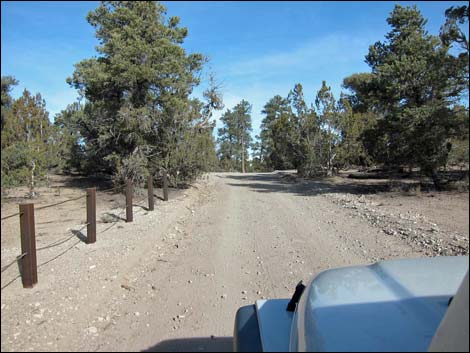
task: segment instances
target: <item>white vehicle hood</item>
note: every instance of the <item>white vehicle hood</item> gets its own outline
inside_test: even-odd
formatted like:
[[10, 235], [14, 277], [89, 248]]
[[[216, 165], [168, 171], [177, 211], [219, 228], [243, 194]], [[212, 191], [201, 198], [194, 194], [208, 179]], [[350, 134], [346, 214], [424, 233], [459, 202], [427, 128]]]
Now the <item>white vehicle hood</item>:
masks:
[[449, 300], [456, 292], [468, 269], [468, 257], [438, 257], [430, 258], [383, 261], [372, 265], [341, 268], [324, 271], [311, 281], [303, 293], [294, 318], [290, 338], [290, 351], [426, 351], [448, 307]]

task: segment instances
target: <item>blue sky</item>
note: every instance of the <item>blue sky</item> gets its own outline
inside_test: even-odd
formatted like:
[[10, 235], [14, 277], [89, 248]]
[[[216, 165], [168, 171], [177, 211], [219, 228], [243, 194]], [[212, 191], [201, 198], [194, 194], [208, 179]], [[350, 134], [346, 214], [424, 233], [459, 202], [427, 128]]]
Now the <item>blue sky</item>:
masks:
[[[335, 95], [339, 96], [343, 78], [353, 73], [370, 71], [364, 60], [370, 45], [377, 41], [381, 41], [390, 28], [385, 21], [395, 4], [408, 5], [416, 4], [428, 21], [427, 30], [432, 34], [437, 34], [445, 19], [444, 12], [447, 7], [469, 3], [452, 1], [436, 2], [395, 2], [391, 1], [373, 2], [227, 2], [206, 2], [202, 1], [176, 2], [164, 2], [170, 16], [180, 16], [182, 25], [188, 27], [189, 35], [184, 45], [188, 53], [200, 52], [210, 57], [210, 62], [202, 76], [202, 85], [194, 90], [194, 96], [200, 97], [207, 84], [208, 70], [210, 66], [221, 84], [226, 108], [231, 108], [242, 99], [248, 100], [253, 106], [252, 114], [254, 133], [259, 133], [259, 125], [263, 117], [261, 111], [265, 103], [276, 94], [286, 96], [296, 83], [302, 83], [308, 103], [312, 103], [323, 79], [331, 86]], [[44, 99], [51, 118], [77, 98], [77, 92], [66, 84], [65, 79], [73, 73], [73, 65], [83, 59], [95, 55], [96, 40], [93, 29], [85, 20], [87, 13], [97, 7], [98, 2], [16, 2], [1, 2], [1, 75], [13, 75], [21, 82], [13, 91], [14, 98], [20, 96], [25, 87], [33, 93], [40, 92]]]

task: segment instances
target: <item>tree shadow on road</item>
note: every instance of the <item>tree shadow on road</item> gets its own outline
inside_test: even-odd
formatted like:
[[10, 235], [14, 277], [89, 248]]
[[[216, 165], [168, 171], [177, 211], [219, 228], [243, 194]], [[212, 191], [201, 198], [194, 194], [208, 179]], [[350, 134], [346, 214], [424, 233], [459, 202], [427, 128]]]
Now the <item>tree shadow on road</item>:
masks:
[[143, 351], [144, 352], [199, 352], [203, 351], [206, 352], [233, 352], [233, 337], [195, 337], [193, 338], [186, 338], [165, 340]]
[[295, 178], [288, 174], [278, 173], [256, 173], [258, 174], [236, 175], [229, 175], [223, 176], [227, 179], [232, 179], [235, 181], [244, 181], [241, 183], [227, 183], [227, 185], [238, 187], [242, 187], [249, 188], [255, 192], [266, 193], [277, 192], [295, 194], [299, 196], [314, 196], [323, 194], [342, 193], [346, 193], [359, 195], [364, 194], [374, 194], [378, 192], [385, 192], [390, 190], [390, 186], [389, 181], [361, 181], [360, 185], [357, 181], [343, 179], [340, 184], [328, 178], [320, 179], [312, 179], [308, 180]]

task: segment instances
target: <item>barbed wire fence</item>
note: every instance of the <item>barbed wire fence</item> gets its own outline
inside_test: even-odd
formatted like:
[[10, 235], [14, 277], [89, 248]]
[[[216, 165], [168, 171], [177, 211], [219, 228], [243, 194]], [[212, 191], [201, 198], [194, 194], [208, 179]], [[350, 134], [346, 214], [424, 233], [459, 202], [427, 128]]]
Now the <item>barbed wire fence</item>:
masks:
[[[21, 254], [0, 269], [2, 274], [16, 263], [18, 264], [19, 274], [4, 286], [1, 287], [2, 290], [10, 285], [18, 278], [22, 278], [24, 288], [32, 288], [37, 282], [37, 269], [57, 259], [82, 241], [91, 244], [95, 242], [97, 234], [103, 234], [124, 218], [120, 217], [126, 212], [125, 222], [133, 222], [133, 215], [146, 209], [142, 206], [147, 200], [148, 204], [147, 212], [153, 210], [154, 202], [153, 181], [153, 177], [149, 175], [147, 183], [147, 196], [137, 199], [135, 203], [133, 201], [133, 187], [132, 182], [128, 181], [104, 190], [98, 190], [102, 193], [113, 191], [125, 191], [125, 196], [126, 204], [121, 210], [117, 216], [115, 215], [116, 220], [108, 227], [96, 234], [96, 188], [87, 188], [85, 194], [80, 196], [57, 202], [52, 204], [41, 206], [35, 209], [33, 203], [27, 203], [19, 204], [19, 212], [6, 216], [1, 218], [1, 222], [16, 216], [20, 216]], [[87, 221], [78, 229], [68, 229], [59, 240], [57, 239], [46, 245], [36, 248], [35, 230], [34, 213], [38, 211], [64, 204], [68, 202], [77, 201], [87, 197], [86, 205], [87, 213]], [[76, 237], [81, 238], [70, 247], [60, 253], [52, 258], [42, 263], [38, 267], [35, 253], [48, 249], [54, 248], [64, 244]], [[165, 172], [163, 175], [163, 188], [164, 200], [168, 201], [168, 178]], [[142, 208], [133, 213], [133, 206], [141, 207]], [[87, 227], [87, 234], [84, 238], [82, 231]], [[78, 236], [82, 233], [82, 237]]]

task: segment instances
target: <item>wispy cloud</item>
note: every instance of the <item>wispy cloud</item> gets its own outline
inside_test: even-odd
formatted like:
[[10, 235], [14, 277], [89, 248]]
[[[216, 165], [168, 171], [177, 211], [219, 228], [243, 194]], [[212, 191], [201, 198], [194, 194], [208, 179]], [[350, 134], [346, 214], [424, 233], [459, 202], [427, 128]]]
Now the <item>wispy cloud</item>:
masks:
[[[229, 83], [224, 88], [224, 101], [226, 108], [230, 108], [243, 99], [248, 100], [253, 106], [252, 116], [254, 135], [259, 133], [259, 127], [263, 117], [261, 111], [268, 100], [277, 94], [285, 97], [297, 82], [303, 85], [307, 103], [312, 103], [316, 93], [321, 86], [322, 80], [326, 80], [331, 87], [335, 96], [339, 96], [343, 79], [353, 73], [368, 70], [367, 66], [364, 62], [364, 57], [368, 51], [368, 46], [374, 42], [374, 34], [356, 37], [346, 34], [332, 34], [317, 40], [312, 40], [289, 50], [280, 50], [272, 53], [250, 57], [246, 57], [241, 60], [220, 65], [215, 68], [218, 75], [222, 80]], [[218, 119], [217, 126], [221, 123]], [[220, 118], [220, 113], [216, 118]]]
[[229, 77], [243, 77], [256, 75], [258, 77], [266, 77], [274, 75], [279, 75], [286, 72], [305, 70], [316, 70], [329, 69], [348, 66], [357, 62], [363, 61], [364, 56], [367, 52], [369, 45], [373, 42], [371, 38], [357, 38], [346, 35], [340, 35], [334, 34], [312, 41], [306, 43], [291, 50], [280, 51], [269, 54], [251, 58], [247, 58], [238, 62], [223, 67], [224, 76]]

